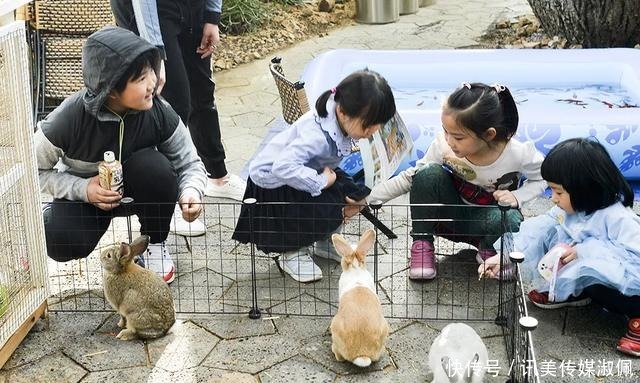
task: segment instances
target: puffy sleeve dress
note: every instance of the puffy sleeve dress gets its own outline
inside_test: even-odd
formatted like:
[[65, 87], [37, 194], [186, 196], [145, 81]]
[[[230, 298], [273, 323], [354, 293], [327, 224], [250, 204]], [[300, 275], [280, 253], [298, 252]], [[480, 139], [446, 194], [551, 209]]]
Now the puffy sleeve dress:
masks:
[[544, 254], [557, 244], [562, 243], [568, 244], [575, 243], [577, 258], [559, 270], [556, 281], [555, 290], [556, 301], [566, 300], [570, 295], [579, 296], [585, 287], [596, 284], [604, 285], [617, 290], [628, 296], [640, 295], [640, 217], [619, 202], [606, 208], [598, 210], [588, 215], [582, 213], [568, 214], [558, 207], [553, 208], [543, 215], [528, 219], [523, 222], [518, 233], [514, 233], [514, 249], [525, 253], [525, 259], [521, 267], [524, 283], [541, 292], [549, 292], [549, 284], [537, 270], [538, 263]]

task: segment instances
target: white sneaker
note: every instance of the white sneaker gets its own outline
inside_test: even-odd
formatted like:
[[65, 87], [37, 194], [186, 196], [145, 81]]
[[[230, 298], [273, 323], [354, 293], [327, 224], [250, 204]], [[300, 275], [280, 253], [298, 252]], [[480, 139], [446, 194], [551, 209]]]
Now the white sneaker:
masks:
[[206, 231], [206, 228], [203, 222], [199, 219], [197, 219], [192, 222], [187, 222], [182, 216], [182, 211], [177, 203], [174, 212], [170, 225], [170, 231], [178, 235], [189, 237], [194, 237], [203, 235]]
[[326, 239], [315, 242], [311, 248], [313, 255], [323, 258], [333, 260], [339, 263], [342, 261], [342, 257], [336, 250], [333, 244], [329, 239]]
[[205, 195], [211, 197], [223, 198], [227, 198], [239, 201], [242, 201], [243, 199], [246, 187], [246, 182], [239, 177], [233, 174], [230, 174], [225, 184], [221, 186], [215, 185], [210, 179], [207, 183], [205, 190]]
[[167, 283], [171, 283], [174, 279], [176, 269], [174, 263], [171, 258], [166, 245], [164, 241], [160, 243], [149, 244], [144, 254], [144, 261], [146, 268], [147, 268], [154, 272]]
[[279, 257], [278, 262], [280, 267], [295, 280], [299, 282], [310, 282], [320, 280], [322, 277], [322, 271], [313, 261], [306, 248], [284, 253]]

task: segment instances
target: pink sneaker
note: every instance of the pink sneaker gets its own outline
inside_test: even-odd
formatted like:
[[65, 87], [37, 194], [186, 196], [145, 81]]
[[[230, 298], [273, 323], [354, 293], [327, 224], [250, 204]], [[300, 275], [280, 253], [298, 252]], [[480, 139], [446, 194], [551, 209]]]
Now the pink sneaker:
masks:
[[429, 280], [435, 278], [436, 275], [434, 247], [432, 243], [425, 240], [415, 240], [412, 245], [409, 273], [409, 278], [416, 280]]
[[491, 249], [479, 249], [476, 256], [476, 261], [480, 264], [482, 264], [488, 259], [496, 255], [497, 253], [495, 250]]

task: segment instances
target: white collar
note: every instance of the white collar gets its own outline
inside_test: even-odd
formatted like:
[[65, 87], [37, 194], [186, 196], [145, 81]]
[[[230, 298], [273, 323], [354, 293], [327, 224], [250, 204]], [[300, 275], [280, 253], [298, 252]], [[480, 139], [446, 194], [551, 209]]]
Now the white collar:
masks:
[[316, 113], [316, 120], [320, 125], [323, 131], [327, 132], [329, 136], [335, 143], [337, 148], [337, 152], [340, 157], [346, 157], [352, 153], [353, 141], [350, 137], [344, 134], [338, 123], [336, 113], [336, 105], [332, 95], [328, 100], [326, 106], [328, 113], [327, 117], [325, 118], [318, 117]]

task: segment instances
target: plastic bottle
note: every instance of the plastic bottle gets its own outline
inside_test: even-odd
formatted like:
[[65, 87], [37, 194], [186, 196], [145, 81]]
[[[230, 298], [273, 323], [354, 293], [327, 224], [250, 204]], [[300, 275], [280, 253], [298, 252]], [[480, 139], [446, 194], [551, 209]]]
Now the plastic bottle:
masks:
[[104, 154], [104, 161], [100, 163], [98, 168], [100, 185], [104, 188], [119, 192], [122, 196], [123, 192], [123, 173], [122, 166], [119, 161], [116, 160], [114, 152], [110, 151], [106, 151]]

